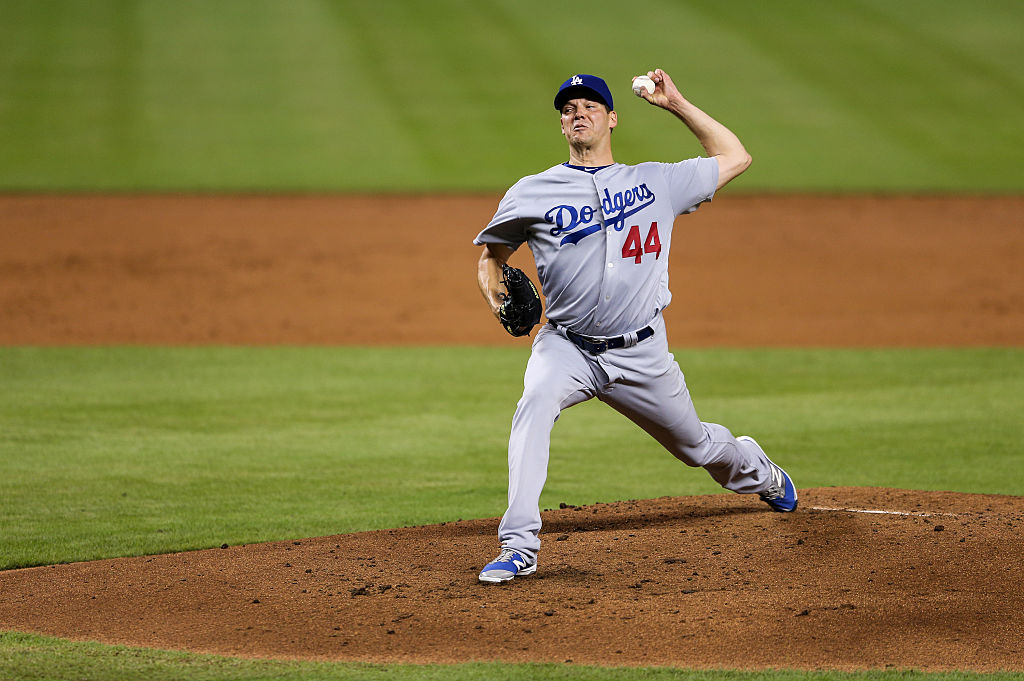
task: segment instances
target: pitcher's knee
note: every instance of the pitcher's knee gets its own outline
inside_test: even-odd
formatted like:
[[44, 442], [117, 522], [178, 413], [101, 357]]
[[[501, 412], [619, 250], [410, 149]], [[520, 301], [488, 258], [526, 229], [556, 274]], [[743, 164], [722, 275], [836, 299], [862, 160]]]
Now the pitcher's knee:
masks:
[[704, 467], [714, 462], [715, 458], [712, 454], [712, 448], [709, 441], [700, 445], [682, 445], [670, 450], [675, 457], [687, 465], [693, 467]]
[[667, 447], [674, 456], [687, 465], [693, 467], [704, 467], [713, 466], [729, 458], [728, 446], [724, 443], [715, 441], [707, 429], [702, 427], [699, 434], [704, 436], [695, 441], [691, 439], [676, 439]]
[[558, 397], [551, 394], [551, 390], [546, 390], [541, 387], [533, 389], [527, 389], [523, 394], [517, 405], [517, 411], [547, 412], [553, 410], [557, 413], [560, 409], [560, 401]]
[[549, 394], [545, 394], [541, 391], [526, 391], [518, 403], [513, 419], [513, 428], [518, 422], [537, 423], [542, 422], [550, 424], [556, 420], [561, 410], [559, 402]]

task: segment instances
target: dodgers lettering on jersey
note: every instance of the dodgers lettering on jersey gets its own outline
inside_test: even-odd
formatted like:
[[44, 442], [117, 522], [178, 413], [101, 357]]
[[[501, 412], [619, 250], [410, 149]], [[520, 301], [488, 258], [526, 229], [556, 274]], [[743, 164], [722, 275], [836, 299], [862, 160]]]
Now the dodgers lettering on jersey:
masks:
[[700, 204], [713, 198], [718, 178], [718, 165], [716, 159], [696, 158], [672, 164], [662, 163], [616, 164], [592, 173], [559, 165], [521, 180], [507, 191], [490, 223], [475, 237], [475, 244], [497, 243], [516, 249], [526, 242], [533, 253], [546, 303], [546, 317], [579, 333], [595, 336], [615, 336], [645, 327], [672, 300], [668, 285], [668, 260], [674, 221], [679, 214], [693, 212]]
[[[556, 225], [556, 229], [550, 231], [555, 237], [564, 232], [573, 232], [562, 239], [561, 244], [577, 243], [583, 238], [600, 230], [602, 226], [601, 222], [595, 221], [598, 211], [590, 206], [576, 207], [564, 204], [551, 208], [544, 216], [545, 221]], [[655, 196], [645, 183], [622, 192], [618, 192], [612, 198], [608, 188], [604, 188], [604, 195], [599, 204], [607, 225], [619, 231], [623, 229], [625, 220], [654, 202]]]

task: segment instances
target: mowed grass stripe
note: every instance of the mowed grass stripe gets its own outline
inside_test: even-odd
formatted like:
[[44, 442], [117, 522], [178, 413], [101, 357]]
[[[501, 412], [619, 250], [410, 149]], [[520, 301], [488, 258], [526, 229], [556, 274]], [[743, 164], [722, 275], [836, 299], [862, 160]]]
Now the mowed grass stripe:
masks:
[[502, 191], [519, 177], [565, 160], [551, 99], [556, 85], [575, 71], [602, 73], [612, 86], [621, 118], [615, 152], [621, 161], [674, 160], [703, 152], [677, 120], [633, 98], [628, 78], [657, 65], [669, 71], [692, 99], [735, 130], [751, 149], [756, 164], [730, 191], [885, 191], [1024, 192], [1024, 175], [1014, 151], [1024, 145], [1024, 87], [1017, 65], [1024, 59], [1024, 46], [1013, 30], [1024, 18], [1021, 3], [885, 2], [812, 3], [801, 0], [678, 3], [650, 0], [635, 9], [643, 40], [622, 40], [621, 4], [596, 0], [586, 10], [534, 0], [508, 5], [476, 5], [450, 0], [433, 3], [300, 0], [285, 4], [264, 0], [165, 3], [157, 0], [49, 0], [33, 3], [5, 2], [0, 37], [0, 191], [126, 190], [181, 191]]

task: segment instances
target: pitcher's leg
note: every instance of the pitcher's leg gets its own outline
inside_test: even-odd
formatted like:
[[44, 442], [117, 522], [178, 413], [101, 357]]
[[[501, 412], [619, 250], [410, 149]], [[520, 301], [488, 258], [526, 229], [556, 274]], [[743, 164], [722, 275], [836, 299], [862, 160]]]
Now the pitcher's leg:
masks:
[[627, 373], [621, 381], [598, 397], [629, 418], [651, 435], [673, 455], [688, 465], [703, 468], [724, 488], [741, 493], [759, 493], [764, 491], [771, 482], [771, 464], [759, 447], [747, 442], [737, 440], [727, 428], [718, 424], [701, 422], [694, 407], [682, 373], [672, 356], [666, 352], [666, 361], [658, 363], [656, 374], [640, 378]]
[[562, 410], [595, 396], [597, 390], [607, 379], [596, 363], [587, 361], [575, 347], [551, 327], [547, 326], [538, 333], [524, 378], [524, 393], [518, 404], [513, 419], [508, 451], [509, 476], [508, 507], [499, 526], [499, 537], [503, 546], [520, 550], [534, 560], [540, 546], [539, 533], [541, 526], [539, 500], [547, 476], [551, 429]]

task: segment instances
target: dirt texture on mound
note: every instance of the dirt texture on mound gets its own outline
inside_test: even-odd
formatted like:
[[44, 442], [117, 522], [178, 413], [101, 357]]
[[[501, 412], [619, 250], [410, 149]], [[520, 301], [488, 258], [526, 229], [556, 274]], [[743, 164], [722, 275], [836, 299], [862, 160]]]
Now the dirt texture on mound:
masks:
[[560, 508], [545, 512], [539, 573], [504, 585], [481, 585], [475, 575], [495, 551], [496, 518], [156, 556], [41, 567], [0, 573], [0, 627], [88, 640], [235, 655], [370, 661], [451, 662], [475, 660], [546, 661], [609, 665], [664, 665], [684, 667], [839, 669], [886, 668], [1024, 670], [1024, 563], [1019, 549], [1024, 539], [1024, 503], [1015, 497], [860, 488], [802, 489], [801, 509], [791, 514], [773, 513], [754, 496], [724, 494]]

